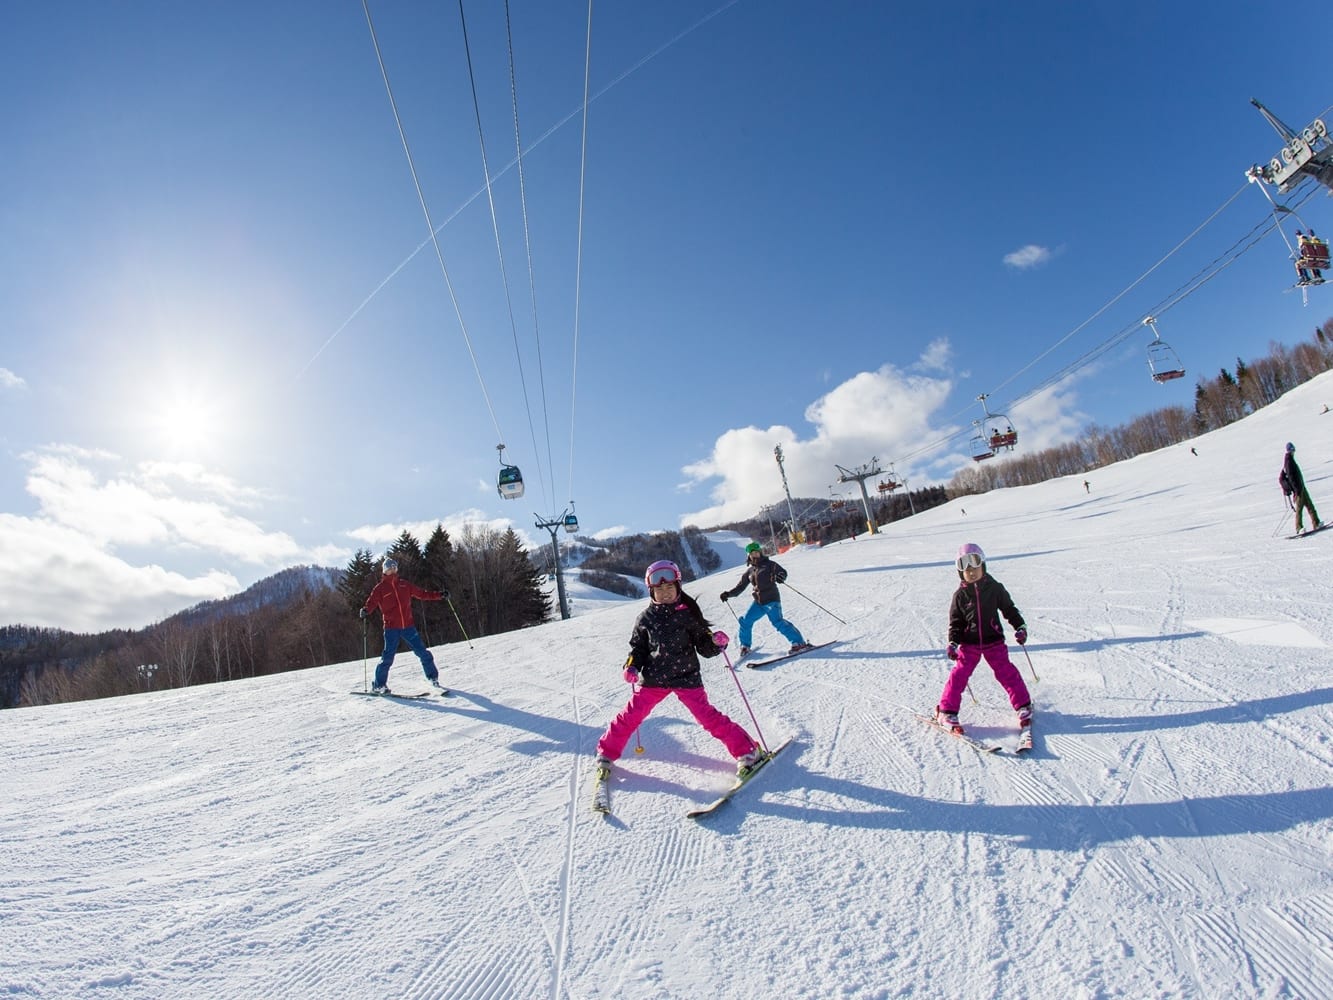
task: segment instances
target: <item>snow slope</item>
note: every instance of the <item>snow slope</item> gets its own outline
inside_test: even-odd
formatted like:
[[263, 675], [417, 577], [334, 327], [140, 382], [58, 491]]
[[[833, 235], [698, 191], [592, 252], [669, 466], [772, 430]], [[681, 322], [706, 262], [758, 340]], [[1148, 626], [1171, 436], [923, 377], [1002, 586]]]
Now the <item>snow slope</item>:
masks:
[[[591, 753], [598, 733], [628, 694], [619, 670], [638, 600], [525, 631], [436, 650], [454, 698], [405, 704], [348, 695], [367, 675], [361, 661], [274, 677], [110, 701], [5, 712], [0, 721], [6, 776], [0, 802], [0, 995], [24, 997], [236, 997], [587, 998], [732, 997], [1179, 997], [1333, 997], [1333, 743], [1333, 613], [1328, 598], [1333, 532], [1286, 541], [1275, 479], [1284, 442], [1293, 439], [1317, 503], [1333, 518], [1333, 378], [1323, 376], [1246, 421], [1177, 447], [1079, 477], [965, 499], [899, 523], [879, 536], [788, 554], [787, 614], [812, 638], [838, 644], [763, 672], [704, 666], [714, 701], [749, 727], [740, 683], [770, 744], [794, 736], [793, 747], [738, 798], [704, 823], [682, 815], [729, 783], [731, 761], [671, 700], [642, 727], [643, 753], [622, 760], [609, 820], [589, 811]], [[1039, 726], [1033, 755], [984, 758], [911, 718], [935, 703], [948, 666], [941, 652], [956, 546], [977, 540], [1029, 620]], [[963, 720], [984, 739], [1012, 740], [1011, 715], [984, 666], [974, 678]], [[693, 587], [714, 622], [734, 634], [735, 621], [715, 596], [736, 574], [733, 566]], [[399, 657], [390, 679], [401, 690], [425, 689], [411, 654]], [[755, 634], [762, 649], [780, 645], [766, 623]]]

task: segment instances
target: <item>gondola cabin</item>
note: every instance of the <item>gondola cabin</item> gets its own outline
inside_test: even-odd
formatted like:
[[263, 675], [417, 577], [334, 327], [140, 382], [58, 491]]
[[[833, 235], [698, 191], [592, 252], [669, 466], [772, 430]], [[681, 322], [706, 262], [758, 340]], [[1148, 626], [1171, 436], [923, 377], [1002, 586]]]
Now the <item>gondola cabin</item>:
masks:
[[524, 485], [521, 472], [518, 466], [504, 465], [499, 472], [497, 482], [497, 489], [500, 496], [505, 499], [518, 499], [524, 495]]
[[564, 516], [563, 523], [564, 528], [567, 533], [574, 534], [578, 532], [579, 528], [579, 523], [575, 514], [572, 512]]

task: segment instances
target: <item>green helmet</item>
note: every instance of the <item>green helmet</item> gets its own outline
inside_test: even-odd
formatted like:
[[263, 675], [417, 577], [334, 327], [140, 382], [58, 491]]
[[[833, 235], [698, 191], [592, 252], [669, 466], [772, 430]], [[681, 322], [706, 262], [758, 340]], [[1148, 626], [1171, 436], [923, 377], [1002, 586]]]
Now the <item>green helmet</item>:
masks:
[[747, 556], [757, 552], [762, 552], [762, 547], [759, 543], [751, 542], [746, 546], [745, 551]]

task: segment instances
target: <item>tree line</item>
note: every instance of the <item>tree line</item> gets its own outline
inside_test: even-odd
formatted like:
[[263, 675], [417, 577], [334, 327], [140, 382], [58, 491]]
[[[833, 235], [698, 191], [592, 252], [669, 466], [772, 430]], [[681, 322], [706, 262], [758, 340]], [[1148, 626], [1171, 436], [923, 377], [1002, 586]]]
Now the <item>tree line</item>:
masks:
[[[140, 630], [118, 630], [90, 635], [21, 626], [0, 629], [0, 707], [28, 706], [109, 697], [272, 674], [356, 659], [381, 650], [379, 628], [357, 614], [380, 576], [381, 560], [359, 549], [344, 570], [310, 567], [288, 569], [232, 598], [200, 604]], [[448, 602], [418, 602], [414, 608], [416, 623], [428, 644], [437, 645], [538, 624], [550, 618], [550, 604], [542, 586], [543, 578], [514, 532], [467, 526], [456, 543], [439, 524], [423, 546], [406, 530], [385, 553], [398, 560], [401, 575], [427, 589], [449, 589]]]

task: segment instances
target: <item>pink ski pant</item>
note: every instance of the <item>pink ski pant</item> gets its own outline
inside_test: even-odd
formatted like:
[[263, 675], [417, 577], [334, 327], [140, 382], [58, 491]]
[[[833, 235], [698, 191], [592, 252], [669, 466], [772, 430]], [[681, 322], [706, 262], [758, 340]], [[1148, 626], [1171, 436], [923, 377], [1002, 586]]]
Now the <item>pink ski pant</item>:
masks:
[[964, 645], [959, 647], [957, 660], [946, 682], [938, 707], [946, 712], [958, 712], [967, 685], [973, 672], [983, 657], [1008, 695], [1012, 707], [1016, 709], [1029, 703], [1031, 698], [1021, 675], [1010, 659], [1006, 643], [996, 642], [984, 646]]
[[712, 705], [703, 688], [675, 688], [641, 687], [635, 690], [626, 706], [613, 720], [597, 744], [597, 753], [612, 760], [619, 758], [633, 733], [657, 706], [670, 695], [674, 694], [708, 733], [722, 742], [733, 757], [738, 758], [751, 751], [756, 745], [744, 729]]

